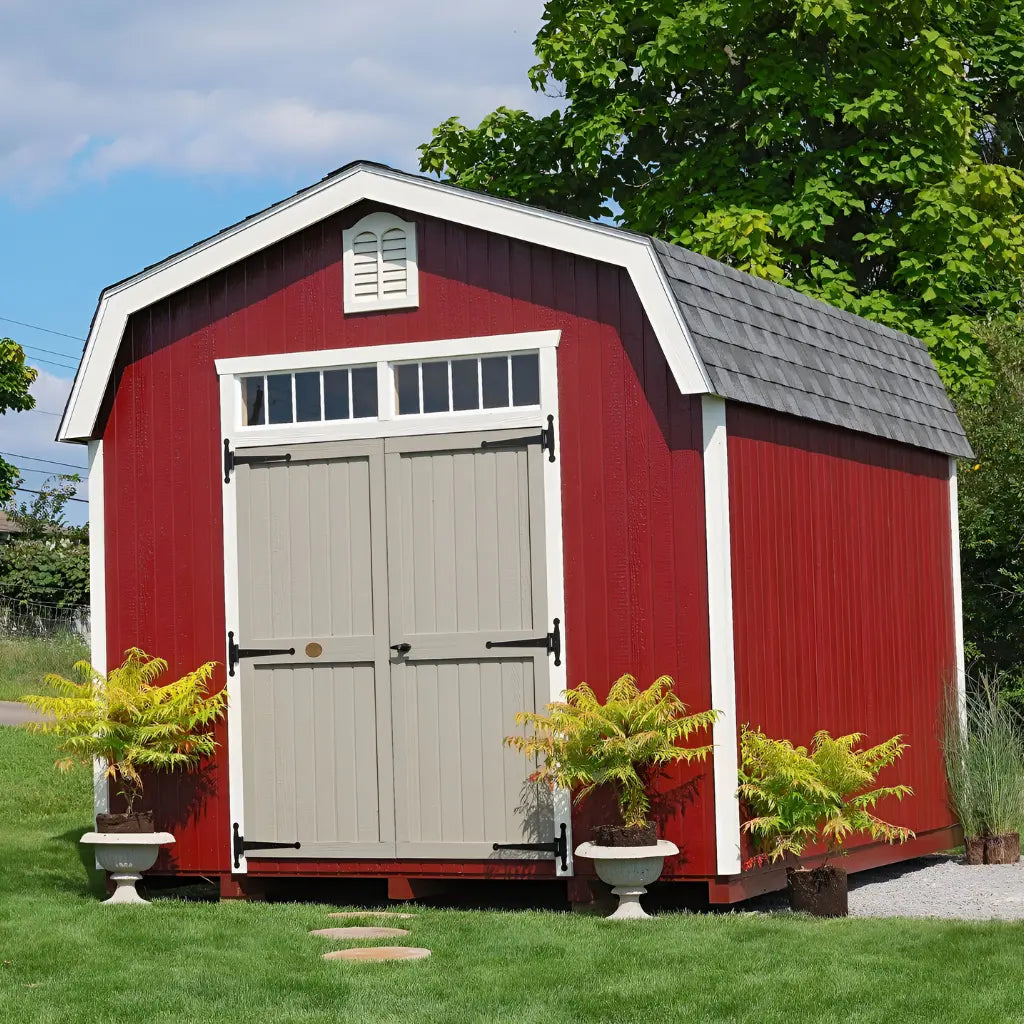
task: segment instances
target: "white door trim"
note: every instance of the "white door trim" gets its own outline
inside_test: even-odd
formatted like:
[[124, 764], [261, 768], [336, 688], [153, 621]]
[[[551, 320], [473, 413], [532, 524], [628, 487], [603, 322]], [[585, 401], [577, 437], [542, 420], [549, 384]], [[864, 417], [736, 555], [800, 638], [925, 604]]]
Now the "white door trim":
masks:
[[713, 772], [715, 809], [716, 871], [718, 875], [733, 875], [741, 872], [739, 799], [737, 793], [739, 760], [737, 724], [733, 616], [726, 401], [712, 396], [702, 396], [703, 459], [711, 688], [711, 706], [722, 713], [713, 730]]
[[[544, 486], [548, 615], [560, 619], [563, 636], [562, 666], [549, 662], [550, 699], [558, 699], [566, 687], [564, 648], [571, 634], [565, 620], [561, 476], [561, 459], [558, 446], [559, 414], [557, 376], [557, 346], [560, 331], [544, 332], [545, 344], [533, 340], [521, 347], [539, 350], [541, 402], [538, 410], [490, 410], [474, 416], [471, 425], [458, 425], [467, 418], [445, 415], [402, 417], [414, 422], [415, 430], [391, 430], [398, 420], [363, 420], [364, 428], [373, 428], [363, 437], [383, 437], [398, 434], [444, 434], [467, 430], [484, 430], [509, 426], [543, 426], [549, 413], [555, 417], [556, 461], [551, 463], [544, 457]], [[228, 700], [229, 824], [225, 839], [231, 851], [232, 825], [237, 822], [241, 834], [245, 835], [243, 750], [241, 716], [241, 673], [227, 677]], [[227, 631], [239, 632], [237, 510], [234, 476], [226, 484], [221, 476], [223, 531], [225, 613], [224, 645], [227, 649]], [[240, 404], [240, 361], [219, 361], [221, 440], [227, 439], [233, 448], [272, 444], [265, 433], [241, 426]], [[279, 429], [277, 443], [295, 444], [354, 439], [347, 422], [318, 423], [315, 434], [293, 427]], [[555, 861], [557, 877], [573, 875], [571, 802], [567, 793], [555, 792], [552, 837], [558, 835], [560, 824], [566, 823], [569, 853], [566, 871]], [[389, 353], [398, 347], [410, 349], [402, 358], [432, 358], [442, 354], [449, 341], [380, 347]], [[293, 369], [288, 359], [300, 360], [294, 368], [303, 368], [302, 359], [323, 358], [324, 353], [303, 353], [259, 358], [279, 360], [274, 369]], [[508, 334], [477, 340], [491, 346], [483, 352], [509, 351]], [[248, 869], [244, 855], [234, 873], [243, 875]], [[505, 422], [508, 412], [518, 417], [511, 423]]]

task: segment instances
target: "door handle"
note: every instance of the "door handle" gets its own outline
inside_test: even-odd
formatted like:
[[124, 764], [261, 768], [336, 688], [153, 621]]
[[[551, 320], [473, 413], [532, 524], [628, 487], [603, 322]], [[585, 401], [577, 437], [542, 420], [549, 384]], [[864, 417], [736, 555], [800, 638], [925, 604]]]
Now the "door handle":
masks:
[[407, 642], [403, 642], [391, 646], [390, 649], [400, 654], [407, 654], [411, 649], [411, 644]]

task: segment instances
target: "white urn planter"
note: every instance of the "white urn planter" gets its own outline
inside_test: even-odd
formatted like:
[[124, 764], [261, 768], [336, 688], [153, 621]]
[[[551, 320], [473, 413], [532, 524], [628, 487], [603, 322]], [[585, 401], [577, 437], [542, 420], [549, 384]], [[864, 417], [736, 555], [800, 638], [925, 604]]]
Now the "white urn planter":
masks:
[[665, 857], [678, 854], [678, 848], [671, 841], [659, 840], [655, 846], [619, 847], [604, 846], [589, 842], [582, 843], [575, 851], [576, 856], [594, 860], [597, 874], [601, 880], [612, 886], [612, 890], [619, 898], [618, 906], [608, 919], [612, 920], [641, 919], [650, 917], [641, 906], [640, 899], [646, 892], [646, 886], [657, 880], [662, 871]]
[[173, 835], [166, 832], [140, 833], [111, 833], [89, 832], [82, 836], [80, 843], [94, 847], [98, 865], [110, 874], [117, 887], [112, 895], [104, 901], [104, 905], [119, 904], [150, 905], [137, 892], [135, 885], [141, 879], [142, 873], [152, 867], [157, 858], [160, 847], [174, 843]]

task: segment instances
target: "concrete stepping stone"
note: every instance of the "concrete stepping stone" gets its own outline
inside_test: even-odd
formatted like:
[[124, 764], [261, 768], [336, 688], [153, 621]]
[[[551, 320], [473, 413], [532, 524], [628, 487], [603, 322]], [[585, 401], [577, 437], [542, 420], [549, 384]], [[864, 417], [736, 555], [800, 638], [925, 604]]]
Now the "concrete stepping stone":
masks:
[[412, 960], [425, 959], [431, 955], [431, 951], [425, 948], [398, 946], [389, 947], [364, 947], [335, 951], [323, 954], [323, 960], [340, 960], [368, 962], [398, 960]]
[[330, 939], [356, 939], [389, 938], [410, 935], [408, 929], [370, 926], [351, 926], [320, 929], [310, 931], [309, 935]]
[[382, 910], [363, 910], [361, 911], [333, 912], [326, 915], [331, 918], [342, 919], [352, 919], [366, 917], [385, 917], [397, 919], [413, 919], [416, 915], [410, 913]]

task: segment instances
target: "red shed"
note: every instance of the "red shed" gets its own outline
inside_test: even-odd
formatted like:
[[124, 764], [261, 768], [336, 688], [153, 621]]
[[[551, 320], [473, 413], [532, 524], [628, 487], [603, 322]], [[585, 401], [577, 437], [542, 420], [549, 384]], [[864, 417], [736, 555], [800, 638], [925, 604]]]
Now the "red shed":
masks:
[[778, 885], [777, 874], [743, 871], [736, 786], [738, 724], [747, 722], [803, 743], [819, 728], [909, 740], [898, 774], [916, 793], [897, 813], [918, 835], [904, 847], [857, 847], [853, 869], [947, 847], [955, 841], [936, 733], [945, 686], [963, 680], [955, 458], [971, 452], [925, 347], [919, 341], [652, 238], [451, 187], [374, 164], [358, 163], [102, 292], [58, 438], [90, 445], [94, 663], [109, 667], [132, 644], [161, 655], [179, 672], [216, 658], [231, 701], [218, 756], [203, 777], [164, 777], [148, 790], [177, 842], [158, 871], [221, 878], [225, 892], [270, 876], [385, 878], [396, 896], [431, 878], [574, 878], [572, 847], [587, 834], [587, 816], [525, 786], [526, 762], [502, 745], [518, 709], [538, 708], [581, 679], [601, 690], [626, 670], [646, 681], [667, 672], [692, 708], [720, 708], [713, 761], [666, 781], [660, 828], [683, 852], [666, 864], [665, 879], [707, 883], [715, 901]]

